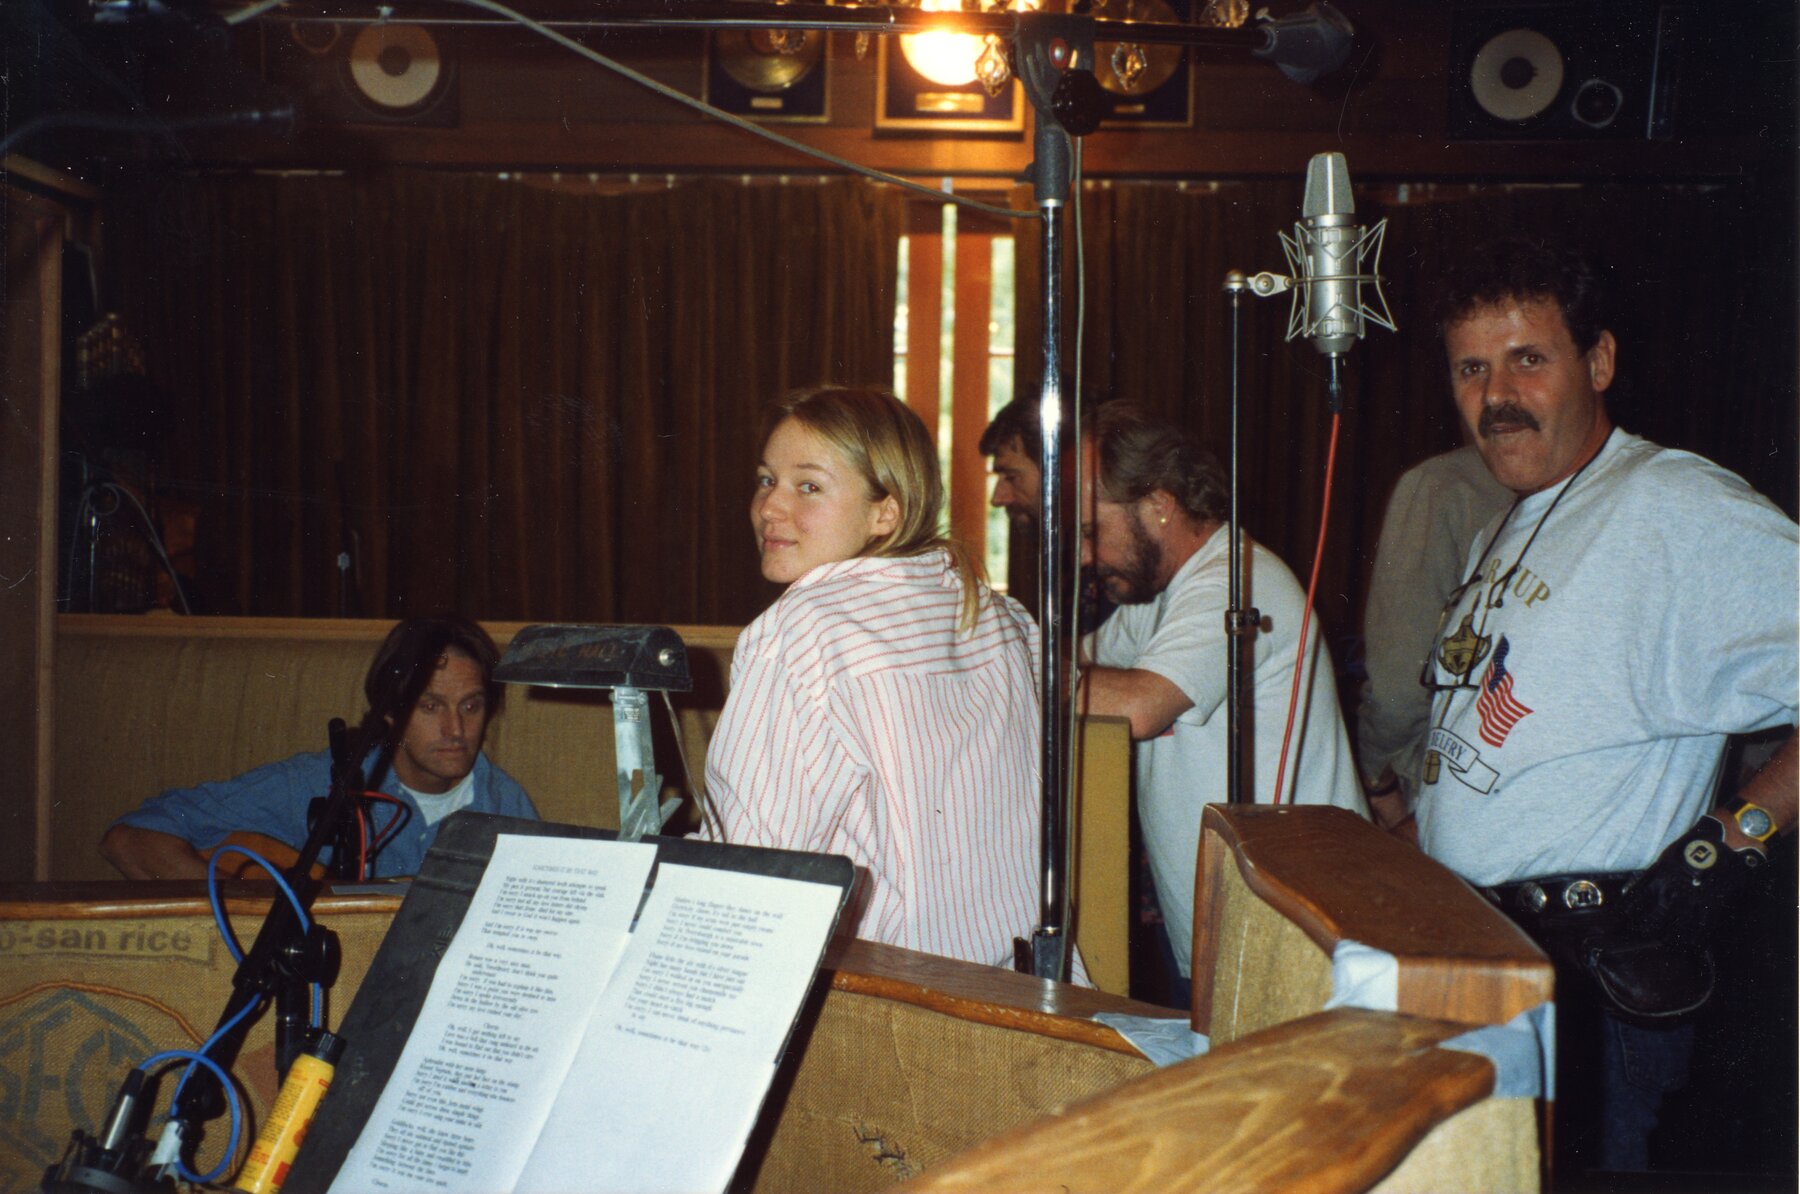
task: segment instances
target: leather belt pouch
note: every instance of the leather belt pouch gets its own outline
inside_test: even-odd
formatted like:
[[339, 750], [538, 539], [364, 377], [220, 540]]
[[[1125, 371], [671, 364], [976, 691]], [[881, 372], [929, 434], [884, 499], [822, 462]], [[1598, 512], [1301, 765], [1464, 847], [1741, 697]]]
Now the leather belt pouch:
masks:
[[1684, 947], [1630, 933], [1621, 898], [1635, 874], [1545, 877], [1486, 889], [1487, 896], [1549, 954], [1564, 975], [1579, 974], [1592, 985], [1604, 1007], [1627, 1022], [1651, 1027], [1671, 1025], [1697, 1012], [1711, 996], [1716, 978], [1713, 960], [1706, 949]]

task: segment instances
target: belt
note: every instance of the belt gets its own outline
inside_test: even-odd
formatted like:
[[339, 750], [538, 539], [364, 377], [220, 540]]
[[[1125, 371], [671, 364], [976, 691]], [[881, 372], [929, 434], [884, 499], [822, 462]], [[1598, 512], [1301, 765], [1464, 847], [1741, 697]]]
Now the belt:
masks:
[[1482, 893], [1503, 911], [1516, 917], [1552, 916], [1614, 908], [1626, 889], [1642, 871], [1592, 874], [1567, 874], [1540, 877], [1484, 888]]

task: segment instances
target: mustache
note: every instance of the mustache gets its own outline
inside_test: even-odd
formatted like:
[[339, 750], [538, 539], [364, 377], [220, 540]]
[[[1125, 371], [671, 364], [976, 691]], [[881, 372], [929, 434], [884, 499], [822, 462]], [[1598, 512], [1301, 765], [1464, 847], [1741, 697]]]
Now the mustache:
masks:
[[1514, 403], [1506, 403], [1498, 406], [1486, 408], [1482, 411], [1478, 424], [1478, 434], [1485, 438], [1498, 426], [1505, 425], [1520, 426], [1533, 431], [1541, 430], [1539, 422], [1529, 411]]

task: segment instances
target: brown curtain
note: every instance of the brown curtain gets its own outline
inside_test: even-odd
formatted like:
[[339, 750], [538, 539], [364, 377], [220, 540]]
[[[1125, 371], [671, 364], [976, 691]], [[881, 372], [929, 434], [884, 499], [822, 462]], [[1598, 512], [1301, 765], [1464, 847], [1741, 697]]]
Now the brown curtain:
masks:
[[[1345, 361], [1347, 400], [1318, 609], [1342, 660], [1360, 628], [1360, 605], [1387, 495], [1406, 467], [1460, 442], [1440, 346], [1431, 318], [1432, 284], [1449, 261], [1510, 229], [1551, 233], [1588, 248], [1614, 269], [1621, 374], [1608, 399], [1615, 419], [1631, 431], [1717, 459], [1793, 514], [1797, 478], [1792, 197], [1747, 183], [1731, 186], [1411, 187], [1379, 199], [1358, 197], [1359, 215], [1390, 219], [1383, 268], [1398, 335], [1374, 329]], [[1086, 400], [1127, 398], [1195, 430], [1223, 456], [1227, 445], [1230, 354], [1229, 310], [1222, 286], [1227, 269], [1286, 271], [1276, 232], [1291, 227], [1301, 203], [1298, 182], [1088, 185], [1082, 195], [1087, 287], [1083, 369]], [[1288, 299], [1242, 300], [1240, 485], [1244, 525], [1285, 559], [1304, 583], [1314, 550], [1328, 434], [1323, 359], [1306, 343], [1284, 344]], [[1022, 233], [1018, 258], [1019, 394], [1034, 394], [1042, 372], [1037, 232]], [[1073, 291], [1066, 337], [1073, 340]], [[1074, 248], [1064, 256], [1072, 283]]]
[[345, 542], [356, 543], [363, 613], [380, 616], [452, 607], [483, 618], [742, 623], [773, 595], [759, 579], [746, 516], [758, 408], [785, 389], [826, 379], [890, 384], [900, 202], [895, 194], [855, 182], [754, 185], [709, 180], [618, 194], [576, 193], [495, 178], [397, 172], [364, 177], [191, 177], [113, 201], [112, 254], [122, 311], [144, 339], [152, 375], [173, 396], [174, 426], [156, 459], [156, 492], [198, 502], [199, 587], [206, 605], [221, 612], [311, 616], [344, 613], [333, 561]]

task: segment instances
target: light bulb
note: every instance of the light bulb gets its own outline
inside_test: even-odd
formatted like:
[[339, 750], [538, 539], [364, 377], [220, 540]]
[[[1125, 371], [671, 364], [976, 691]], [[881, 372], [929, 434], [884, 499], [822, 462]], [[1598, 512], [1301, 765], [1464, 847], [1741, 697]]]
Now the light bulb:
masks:
[[[902, 53], [913, 69], [930, 81], [944, 87], [962, 87], [974, 82], [978, 78], [977, 63], [987, 48], [987, 39], [979, 35], [944, 31], [904, 35], [900, 39]], [[920, 11], [963, 11], [961, 0], [921, 0]], [[1020, 10], [1036, 9], [1036, 0], [1026, 0], [1014, 6]]]
[[[930, 32], [901, 36], [901, 52], [914, 70], [932, 82], [945, 87], [961, 87], [973, 82], [976, 76], [975, 65], [984, 48], [983, 39], [977, 35], [951, 32]], [[922, 7], [928, 10], [942, 11], [952, 7], [955, 0], [926, 0]]]

